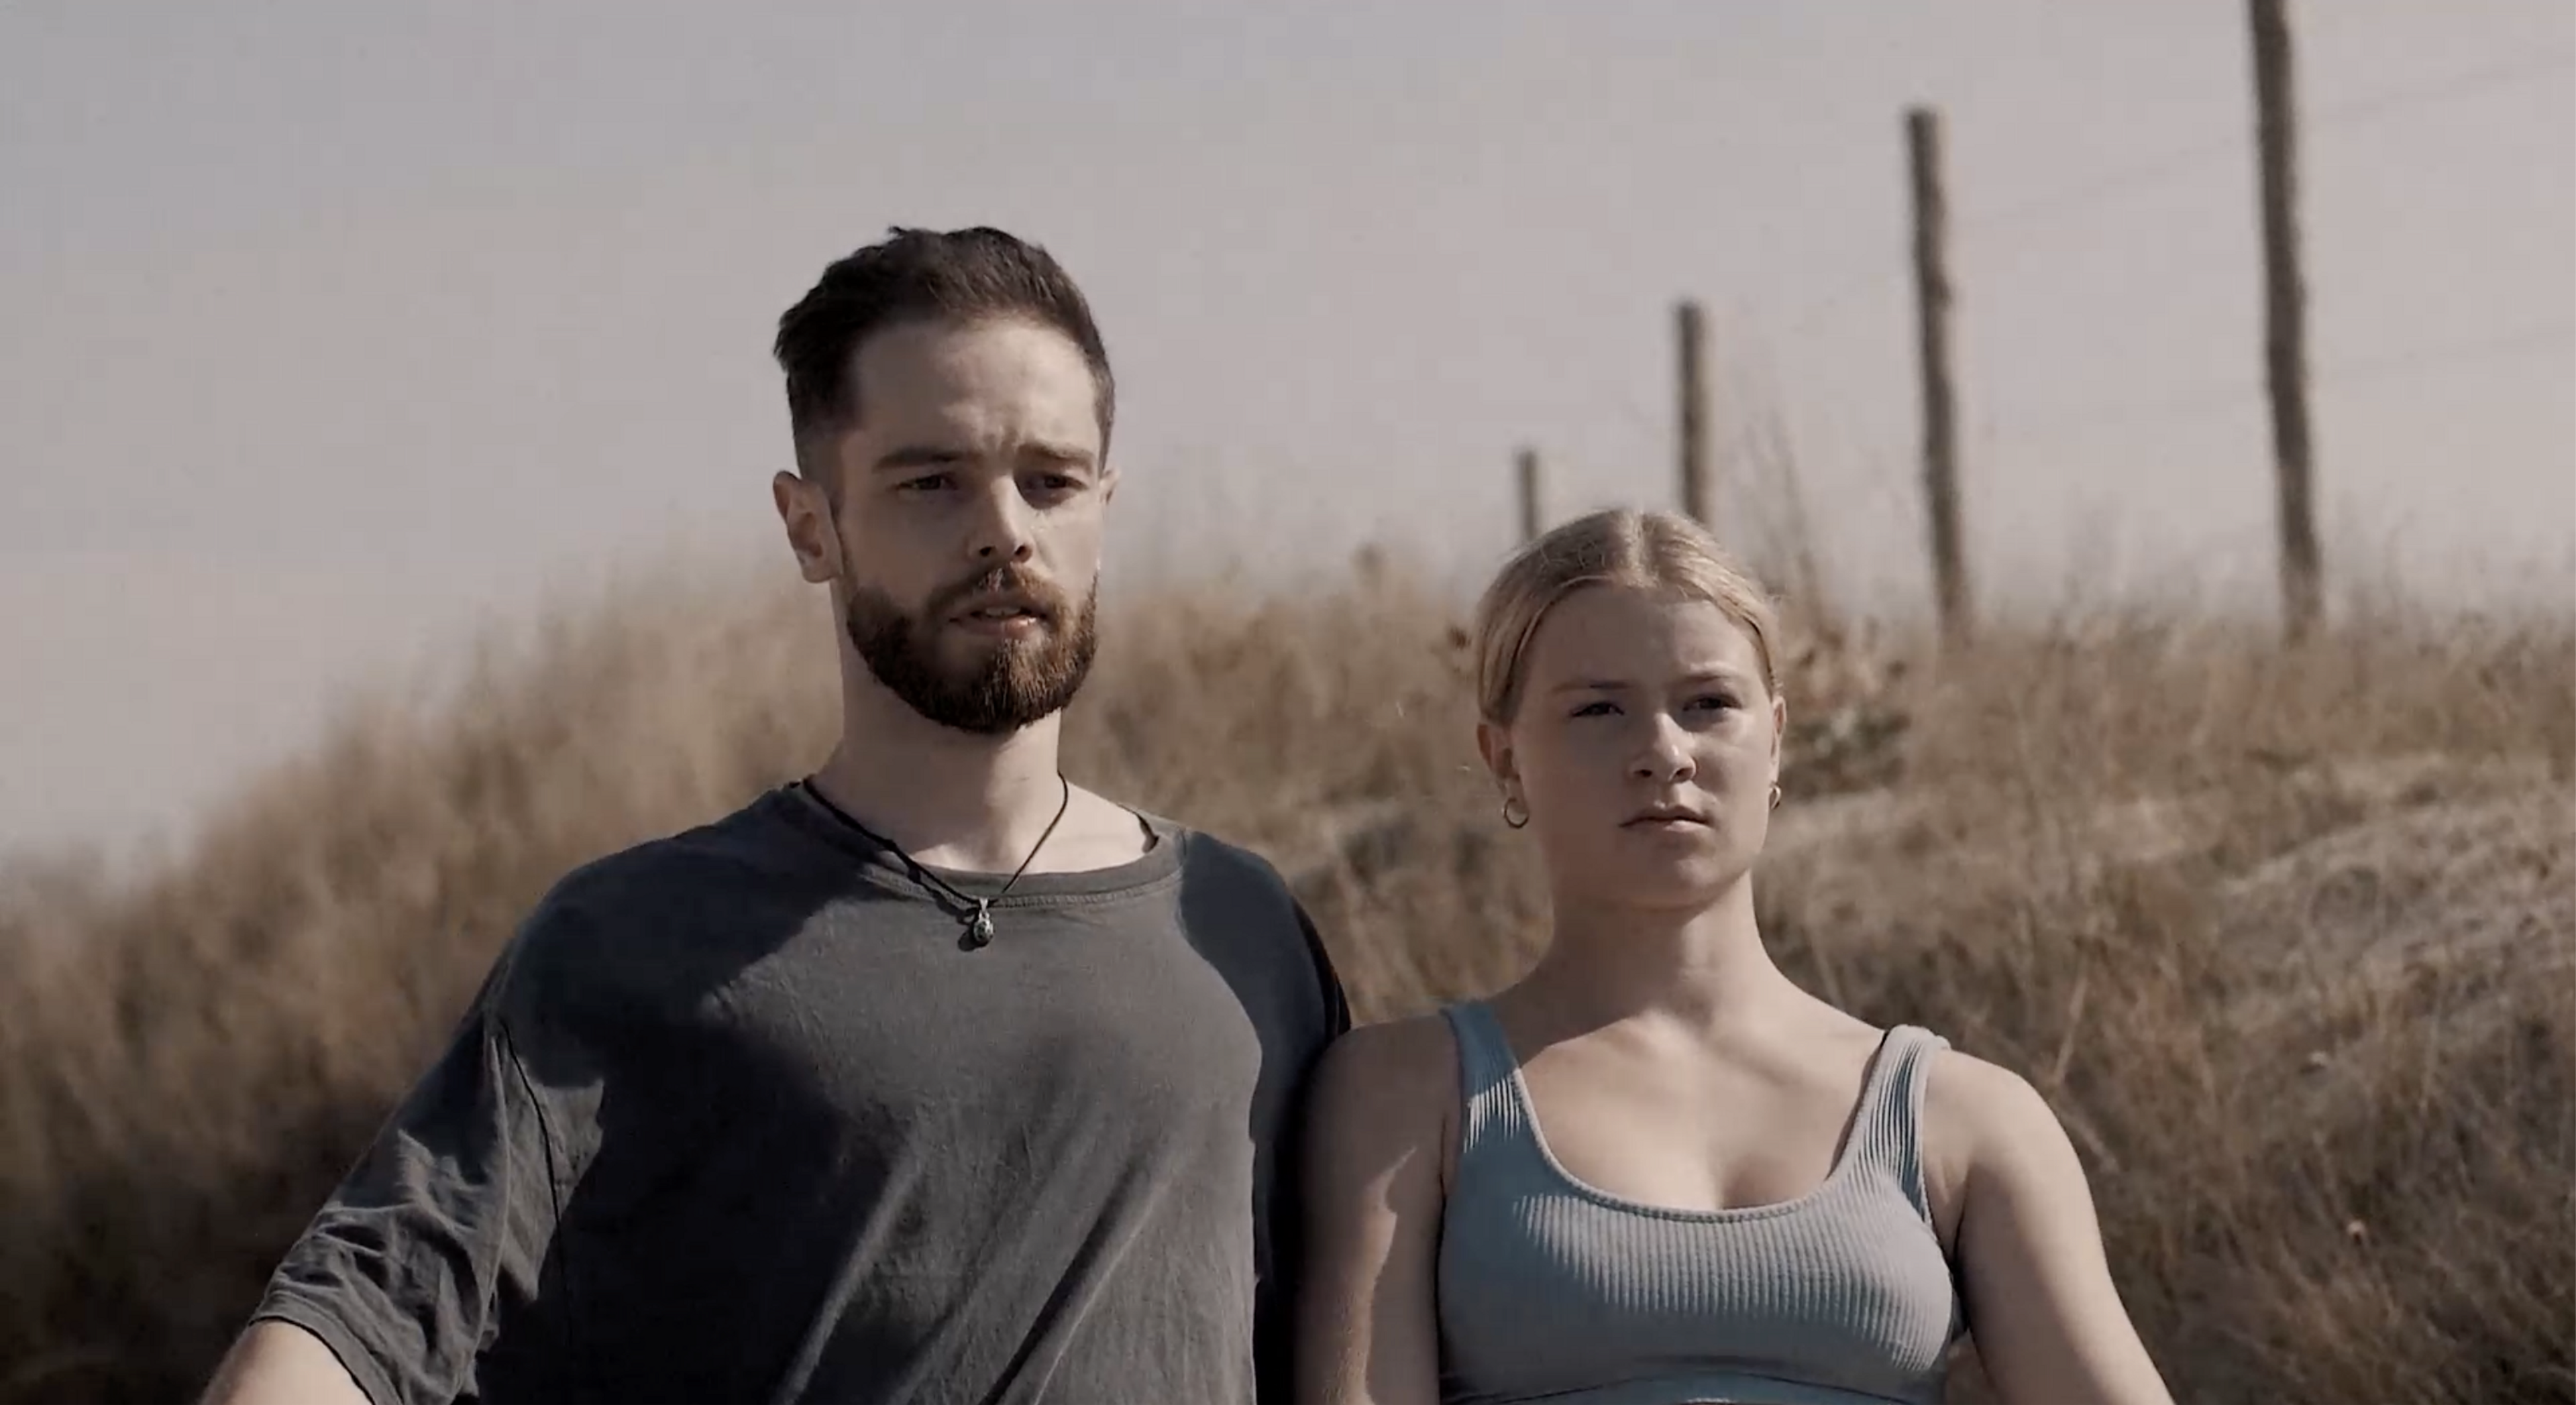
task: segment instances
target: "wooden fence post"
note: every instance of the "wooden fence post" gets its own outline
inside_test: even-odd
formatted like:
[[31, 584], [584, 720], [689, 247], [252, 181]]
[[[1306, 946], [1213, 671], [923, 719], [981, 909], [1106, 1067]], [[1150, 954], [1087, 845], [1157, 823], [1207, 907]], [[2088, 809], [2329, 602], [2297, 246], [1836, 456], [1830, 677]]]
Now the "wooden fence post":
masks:
[[2307, 397], [2304, 288], [2297, 211], [2297, 159], [2290, 28], [2284, 0], [2249, 0], [2259, 149], [2259, 186], [2265, 273], [2265, 365], [2272, 417], [2280, 555], [2279, 562], [2286, 631], [2293, 642], [2309, 636], [2323, 613], [2321, 552], [2313, 517], [2313, 447]]
[[1542, 531], [1541, 465], [1536, 450], [1524, 447], [1517, 453], [1517, 471], [1520, 508], [1521, 540], [1525, 542], [1535, 540]]
[[1676, 308], [1678, 419], [1678, 460], [1681, 506], [1686, 514], [1714, 530], [1715, 525], [1707, 462], [1708, 416], [1704, 353], [1705, 320], [1698, 302], [1684, 299]]
[[1916, 106], [1906, 118], [1914, 218], [1913, 257], [1917, 296], [1923, 430], [1924, 480], [1931, 552], [1941, 629], [1945, 644], [1964, 644], [1973, 633], [1972, 604], [1964, 555], [1958, 482], [1956, 414], [1950, 352], [1949, 324], [1953, 290], [1947, 266], [1946, 203], [1942, 175], [1940, 121], [1934, 109]]

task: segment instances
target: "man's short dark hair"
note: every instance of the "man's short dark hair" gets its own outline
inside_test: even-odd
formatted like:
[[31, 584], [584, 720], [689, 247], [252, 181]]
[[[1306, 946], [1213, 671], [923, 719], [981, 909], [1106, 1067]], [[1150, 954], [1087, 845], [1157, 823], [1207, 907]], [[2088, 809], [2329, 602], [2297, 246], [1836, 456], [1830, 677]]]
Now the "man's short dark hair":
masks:
[[1104, 457], [1114, 416], [1114, 383], [1104, 342], [1083, 293], [1053, 257], [1040, 247], [988, 226], [942, 232], [897, 226], [887, 238], [832, 263], [812, 289], [780, 318], [773, 352], [783, 370], [800, 467], [830, 485], [831, 476], [813, 452], [826, 436], [850, 425], [859, 412], [852, 374], [854, 355], [866, 337], [898, 323], [929, 320], [966, 322], [1015, 317], [1057, 330], [1076, 344], [1093, 374]]

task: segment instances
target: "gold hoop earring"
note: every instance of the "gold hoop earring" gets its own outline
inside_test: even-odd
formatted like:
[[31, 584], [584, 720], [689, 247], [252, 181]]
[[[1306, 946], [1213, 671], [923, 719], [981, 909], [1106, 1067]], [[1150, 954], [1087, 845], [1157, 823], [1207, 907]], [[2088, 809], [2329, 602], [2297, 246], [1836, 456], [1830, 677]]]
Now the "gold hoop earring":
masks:
[[1516, 797], [1506, 796], [1502, 803], [1501, 810], [1503, 821], [1507, 827], [1517, 830], [1526, 827], [1530, 820], [1530, 815], [1525, 804]]
[[1768, 794], [1768, 804], [1770, 809], [1776, 810], [1782, 802], [1784, 794], [1781, 784], [1776, 781], [1770, 784]]

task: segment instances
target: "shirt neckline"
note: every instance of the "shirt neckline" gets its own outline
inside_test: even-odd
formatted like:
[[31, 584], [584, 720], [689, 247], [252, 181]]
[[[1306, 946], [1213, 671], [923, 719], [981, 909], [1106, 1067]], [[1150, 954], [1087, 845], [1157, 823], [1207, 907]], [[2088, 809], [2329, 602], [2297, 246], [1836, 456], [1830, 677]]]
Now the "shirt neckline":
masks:
[[1023, 874], [1007, 895], [995, 897], [1009, 880], [1009, 873], [959, 870], [913, 860], [852, 825], [796, 782], [775, 787], [762, 801], [786, 822], [854, 864], [872, 880], [918, 894], [942, 897], [913, 877], [915, 867], [970, 897], [992, 899], [996, 909], [1122, 896], [1147, 891], [1171, 880], [1180, 870], [1181, 851], [1191, 831], [1163, 817], [1130, 808], [1155, 842], [1144, 854], [1122, 863], [1098, 869]]

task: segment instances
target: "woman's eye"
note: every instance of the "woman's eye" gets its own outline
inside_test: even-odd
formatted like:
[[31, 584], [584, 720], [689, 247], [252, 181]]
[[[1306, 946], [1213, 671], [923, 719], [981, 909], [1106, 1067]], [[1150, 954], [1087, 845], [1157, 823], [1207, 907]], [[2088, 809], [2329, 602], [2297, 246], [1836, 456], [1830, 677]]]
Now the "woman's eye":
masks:
[[1733, 708], [1736, 704], [1732, 698], [1722, 695], [1707, 695], [1695, 700], [1693, 705], [1722, 710]]
[[1571, 715], [1576, 718], [1608, 715], [1615, 710], [1615, 705], [1606, 701], [1595, 701], [1576, 709]]

